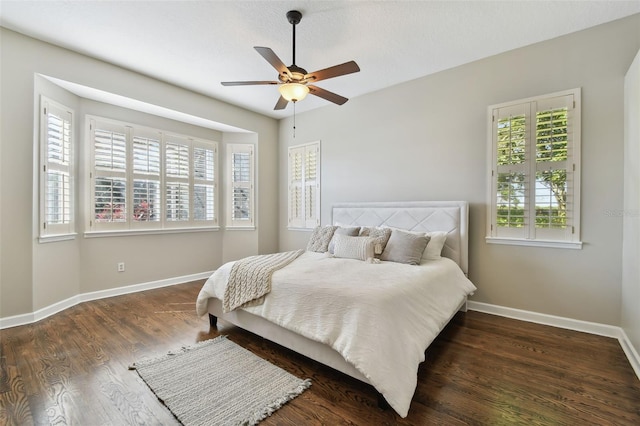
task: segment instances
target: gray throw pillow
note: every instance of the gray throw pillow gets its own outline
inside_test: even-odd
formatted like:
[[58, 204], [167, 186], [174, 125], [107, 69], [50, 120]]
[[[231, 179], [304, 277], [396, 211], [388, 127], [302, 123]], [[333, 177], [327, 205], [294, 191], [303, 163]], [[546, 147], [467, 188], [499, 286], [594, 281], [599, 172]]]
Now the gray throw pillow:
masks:
[[381, 256], [381, 260], [414, 265], [420, 264], [423, 253], [429, 241], [430, 237], [423, 235], [419, 235], [394, 229]]

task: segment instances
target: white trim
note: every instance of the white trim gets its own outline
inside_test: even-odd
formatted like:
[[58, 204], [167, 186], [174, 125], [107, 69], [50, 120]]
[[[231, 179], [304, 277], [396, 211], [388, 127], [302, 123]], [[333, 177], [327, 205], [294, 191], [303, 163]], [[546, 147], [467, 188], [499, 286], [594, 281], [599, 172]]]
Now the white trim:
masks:
[[486, 243], [494, 244], [511, 245], [524, 246], [543, 247], [558, 248], [575, 249], [579, 250], [582, 249], [582, 242], [580, 241], [573, 242], [569, 241], [560, 241], [542, 240], [526, 239], [495, 237], [485, 237]]
[[540, 324], [607, 337], [617, 338], [625, 354], [637, 376], [640, 380], [640, 357], [624, 331], [621, 327], [591, 322], [545, 314], [528, 311], [496, 305], [473, 301], [468, 301], [467, 305], [469, 310]]
[[77, 233], [70, 233], [68, 234], [62, 234], [50, 235], [42, 236], [38, 237], [38, 242], [41, 243], [47, 243], [63, 241], [72, 240], [76, 239]]
[[619, 340], [623, 350], [627, 357], [631, 365], [640, 380], [640, 356], [634, 347], [623, 329], [621, 329], [621, 334]]
[[84, 238], [114, 237], [117, 236], [133, 236], [144, 235], [167, 234], [202, 232], [220, 231], [220, 226], [210, 226], [208, 227], [196, 227], [174, 228], [168, 228], [129, 230], [118, 230], [96, 231], [84, 232]]
[[512, 308], [496, 305], [473, 301], [468, 301], [468, 309], [476, 311], [500, 316], [529, 322], [546, 325], [608, 337], [618, 338], [620, 334], [620, 327], [579, 320]]
[[34, 323], [67, 309], [84, 302], [122, 295], [184, 283], [201, 279], [205, 279], [211, 276], [214, 271], [207, 271], [193, 274], [126, 286], [110, 289], [97, 291], [76, 295], [43, 308], [31, 313], [23, 314], [4, 318], [0, 318], [0, 330], [3, 329]]

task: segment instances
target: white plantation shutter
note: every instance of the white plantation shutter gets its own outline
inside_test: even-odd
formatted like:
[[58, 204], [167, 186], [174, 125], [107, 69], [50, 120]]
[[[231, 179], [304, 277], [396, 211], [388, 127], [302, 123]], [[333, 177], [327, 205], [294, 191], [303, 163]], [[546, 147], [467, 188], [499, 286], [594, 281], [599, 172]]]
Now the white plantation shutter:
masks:
[[74, 206], [74, 191], [73, 186], [74, 176], [72, 135], [73, 119], [73, 114], [70, 109], [42, 96], [41, 101], [41, 150], [40, 173], [41, 179], [40, 202], [41, 208], [40, 233], [41, 237], [70, 234], [74, 232], [73, 210]]
[[305, 201], [304, 210], [305, 228], [313, 228], [320, 224], [319, 215], [319, 170], [318, 166], [319, 154], [319, 144], [313, 144], [305, 147], [304, 178], [304, 197]]
[[91, 216], [88, 222], [90, 231], [132, 231], [211, 227], [217, 225], [217, 143], [164, 132], [159, 130], [90, 116], [89, 123], [92, 167], [90, 171], [91, 205]]
[[289, 186], [288, 209], [288, 228], [314, 228], [320, 224], [320, 142], [315, 142], [307, 144], [289, 147]]
[[254, 148], [252, 144], [228, 144], [227, 148], [229, 160], [229, 167], [231, 175], [230, 198], [231, 211], [229, 217], [229, 227], [254, 227]]
[[304, 228], [304, 188], [303, 184], [304, 162], [304, 147], [289, 147], [289, 197], [288, 201], [289, 209], [289, 227]]
[[160, 226], [163, 212], [161, 197], [161, 142], [162, 134], [158, 132], [145, 132], [135, 129], [132, 141], [132, 153], [133, 165], [132, 170], [133, 178], [132, 199], [133, 203], [132, 210], [131, 223], [144, 228]]
[[171, 137], [165, 144], [165, 178], [166, 222], [187, 221], [190, 219], [190, 185], [189, 181], [190, 173], [190, 147], [187, 140], [181, 140], [176, 137]]
[[90, 127], [93, 150], [92, 194], [93, 214], [92, 224], [95, 229], [108, 229], [121, 228], [127, 221], [128, 202], [127, 197], [127, 141], [129, 137], [130, 128], [123, 125], [92, 121]]
[[505, 243], [521, 241], [567, 247], [579, 247], [579, 177], [580, 149], [580, 89], [568, 91], [490, 107], [491, 148], [492, 156], [487, 241]]
[[193, 152], [194, 186], [194, 221], [210, 221], [217, 224], [216, 211], [216, 185], [215, 180], [217, 157], [217, 151], [215, 147], [200, 145], [194, 145]]

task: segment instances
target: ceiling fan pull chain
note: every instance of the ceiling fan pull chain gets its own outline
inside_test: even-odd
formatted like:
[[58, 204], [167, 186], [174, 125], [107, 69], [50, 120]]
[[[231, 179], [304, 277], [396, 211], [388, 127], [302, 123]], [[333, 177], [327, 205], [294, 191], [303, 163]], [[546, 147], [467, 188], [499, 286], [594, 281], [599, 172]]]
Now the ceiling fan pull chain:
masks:
[[296, 136], [296, 132], [295, 134], [296, 128], [296, 102], [293, 102], [293, 138], [297, 137]]

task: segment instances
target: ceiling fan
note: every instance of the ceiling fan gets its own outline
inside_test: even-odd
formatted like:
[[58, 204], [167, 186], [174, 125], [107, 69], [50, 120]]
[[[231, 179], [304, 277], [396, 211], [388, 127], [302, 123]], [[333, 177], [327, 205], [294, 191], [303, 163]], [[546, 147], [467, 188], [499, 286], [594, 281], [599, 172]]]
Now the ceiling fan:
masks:
[[293, 29], [293, 64], [287, 67], [269, 47], [254, 47], [257, 52], [278, 71], [278, 81], [249, 81], [221, 82], [225, 86], [260, 85], [279, 85], [279, 91], [281, 95], [275, 106], [274, 110], [280, 110], [285, 108], [289, 102], [296, 102], [302, 100], [309, 93], [339, 105], [344, 104], [349, 99], [311, 84], [319, 81], [361, 71], [359, 67], [353, 60], [345, 63], [309, 73], [304, 69], [296, 65], [295, 46], [295, 26], [301, 21], [302, 13], [295, 10], [287, 12], [286, 16]]

